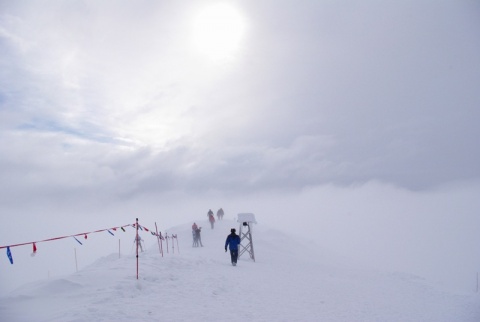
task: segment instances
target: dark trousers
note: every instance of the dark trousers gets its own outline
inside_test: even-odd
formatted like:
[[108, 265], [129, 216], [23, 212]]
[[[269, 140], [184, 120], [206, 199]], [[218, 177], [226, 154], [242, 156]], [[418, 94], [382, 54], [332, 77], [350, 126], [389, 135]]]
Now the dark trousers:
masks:
[[230, 250], [231, 258], [231, 262], [233, 263], [237, 263], [238, 255], [238, 249], [236, 250]]

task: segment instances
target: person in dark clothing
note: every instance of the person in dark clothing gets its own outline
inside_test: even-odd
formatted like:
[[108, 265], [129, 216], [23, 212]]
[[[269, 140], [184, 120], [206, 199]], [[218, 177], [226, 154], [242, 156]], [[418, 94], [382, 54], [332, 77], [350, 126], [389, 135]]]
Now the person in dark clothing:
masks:
[[192, 247], [198, 247], [198, 241], [197, 230], [199, 229], [196, 223], [194, 221], [194, 224], [192, 226], [192, 231], [193, 243]]
[[203, 246], [201, 239], [201, 227], [199, 227], [193, 231], [194, 241], [193, 247], [198, 247], [200, 245], [202, 248]]
[[236, 266], [237, 261], [238, 257], [238, 247], [241, 241], [239, 236], [235, 233], [236, 231], [233, 227], [231, 230], [231, 234], [227, 236], [227, 238], [225, 244], [225, 252], [227, 252], [227, 246], [229, 247], [231, 258], [231, 262], [233, 266]]
[[224, 212], [222, 208], [220, 208], [217, 212], [217, 216], [218, 220], [222, 220], [224, 215]]

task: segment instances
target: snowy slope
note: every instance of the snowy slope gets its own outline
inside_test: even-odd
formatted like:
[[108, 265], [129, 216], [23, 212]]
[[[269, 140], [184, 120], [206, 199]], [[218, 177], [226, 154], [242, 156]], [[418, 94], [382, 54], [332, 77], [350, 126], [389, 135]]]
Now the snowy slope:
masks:
[[463, 321], [480, 321], [479, 297], [475, 294], [455, 294], [439, 290], [421, 278], [411, 275], [358, 269], [335, 258], [315, 245], [294, 239], [287, 234], [257, 225], [253, 227], [256, 263], [244, 254], [236, 267], [231, 266], [228, 253], [224, 252], [224, 241], [231, 227], [239, 228], [235, 222], [225, 220], [217, 223], [215, 229], [211, 230], [207, 222], [201, 222], [204, 248], [191, 248], [191, 223], [169, 229], [169, 233], [178, 234], [180, 248], [160, 256], [157, 244], [148, 239], [147, 250], [139, 256], [139, 280], [136, 279], [136, 262], [134, 253], [124, 254], [120, 259], [117, 253], [100, 259], [91, 266], [72, 275], [25, 285], [0, 300], [0, 321], [236, 321]]

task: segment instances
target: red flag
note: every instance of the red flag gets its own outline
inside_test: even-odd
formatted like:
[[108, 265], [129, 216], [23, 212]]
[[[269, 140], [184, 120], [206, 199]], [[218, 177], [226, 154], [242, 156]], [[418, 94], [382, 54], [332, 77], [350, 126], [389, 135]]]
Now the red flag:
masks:
[[31, 254], [32, 257], [36, 255], [37, 249], [36, 244], [34, 243], [32, 243], [33, 247], [33, 252]]

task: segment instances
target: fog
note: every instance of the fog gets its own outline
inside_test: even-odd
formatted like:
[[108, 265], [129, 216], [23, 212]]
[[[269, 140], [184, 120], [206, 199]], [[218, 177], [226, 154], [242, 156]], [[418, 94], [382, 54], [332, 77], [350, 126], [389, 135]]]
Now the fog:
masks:
[[[0, 1], [0, 247], [125, 225], [135, 221], [152, 228], [156, 222], [162, 231], [178, 224], [205, 219], [207, 210], [222, 207], [232, 219], [238, 212], [254, 212], [261, 225], [294, 233], [342, 257], [368, 267], [406, 271], [437, 280], [444, 286], [470, 290], [479, 265], [476, 254], [479, 201], [480, 153], [478, 147], [480, 107], [480, 6], [478, 1], [305, 1], [299, 2], [217, 1], [173, 2], [169, 1], [109, 2], [79, 1], [38, 3]], [[113, 237], [107, 232], [92, 234], [82, 247], [72, 238], [38, 244], [37, 256], [30, 258], [30, 246], [12, 247], [15, 264], [0, 260], [2, 292], [28, 280], [75, 271], [74, 252], [80, 267], [107, 253], [118, 251], [119, 232]], [[127, 234], [120, 238], [123, 251], [128, 252], [133, 238]]]
[[[480, 266], [480, 260], [477, 255], [480, 236], [478, 232], [480, 203], [478, 199], [479, 186], [450, 186], [427, 192], [415, 192], [376, 182], [370, 182], [363, 185], [346, 187], [332, 186], [311, 187], [295, 193], [282, 192], [261, 194], [246, 194], [235, 198], [212, 192], [197, 196], [159, 194], [133, 200], [89, 207], [82, 207], [56, 202], [18, 210], [1, 209], [9, 217], [2, 226], [1, 245], [34, 241], [131, 224], [138, 218], [140, 224], [154, 230], [156, 223], [160, 232], [176, 233], [168, 229], [179, 224], [195, 222], [206, 225], [206, 214], [209, 208], [216, 212], [221, 206], [226, 211], [225, 218], [234, 219], [239, 212], [254, 212], [259, 225], [270, 229], [288, 232], [343, 260], [346, 264], [379, 270], [405, 272], [433, 281], [442, 287], [457, 291], [474, 291], [476, 286], [476, 274]], [[2, 291], [6, 292], [28, 281], [76, 272], [75, 254], [77, 258], [78, 270], [90, 264], [99, 257], [119, 252], [119, 238], [121, 253], [130, 255], [133, 249], [134, 228], [127, 228], [125, 233], [118, 230], [113, 237], [106, 232], [90, 234], [87, 240], [77, 237], [84, 245], [79, 245], [73, 238], [37, 243], [37, 254], [31, 258], [32, 246], [28, 245], [11, 248], [15, 264], [10, 264], [6, 256], [0, 262]], [[158, 248], [155, 237], [145, 232], [140, 232], [150, 250]], [[179, 240], [180, 248], [190, 247], [190, 240]]]

